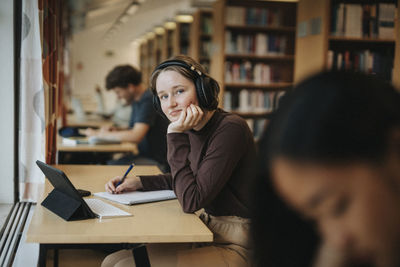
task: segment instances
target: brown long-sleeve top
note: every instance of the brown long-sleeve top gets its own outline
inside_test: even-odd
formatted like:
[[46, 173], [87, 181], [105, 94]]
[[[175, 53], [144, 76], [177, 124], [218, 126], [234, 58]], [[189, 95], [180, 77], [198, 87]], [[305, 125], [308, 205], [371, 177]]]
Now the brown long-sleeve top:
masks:
[[193, 212], [203, 208], [210, 214], [216, 216], [234, 216], [249, 218], [250, 186], [254, 177], [253, 172], [255, 157], [255, 146], [253, 136], [245, 120], [236, 115], [218, 109], [206, 125], [199, 131], [190, 130], [184, 133], [167, 133], [168, 152], [167, 157], [171, 169], [171, 173], [154, 176], [140, 176], [144, 191], [152, 190], [173, 189], [185, 212]]

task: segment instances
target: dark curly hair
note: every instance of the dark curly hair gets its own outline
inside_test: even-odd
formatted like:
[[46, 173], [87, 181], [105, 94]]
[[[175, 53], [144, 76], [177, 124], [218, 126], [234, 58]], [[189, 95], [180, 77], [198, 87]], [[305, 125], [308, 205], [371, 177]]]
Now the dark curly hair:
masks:
[[138, 85], [142, 82], [142, 75], [140, 71], [130, 65], [119, 65], [109, 72], [106, 78], [106, 86], [107, 90], [111, 90], [116, 87], [126, 88], [129, 84]]

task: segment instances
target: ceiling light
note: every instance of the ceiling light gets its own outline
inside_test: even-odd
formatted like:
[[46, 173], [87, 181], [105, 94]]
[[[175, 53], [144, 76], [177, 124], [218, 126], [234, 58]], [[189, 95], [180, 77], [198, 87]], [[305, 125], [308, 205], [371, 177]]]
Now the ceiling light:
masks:
[[169, 21], [165, 23], [164, 26], [166, 29], [172, 30], [176, 28], [176, 23], [171, 21]]
[[175, 18], [177, 22], [188, 23], [194, 22], [193, 21], [193, 16], [191, 15], [185, 15], [181, 14], [183, 15], [177, 15]]
[[153, 32], [149, 32], [146, 34], [146, 38], [149, 39], [153, 39], [155, 37], [155, 33]]
[[161, 35], [165, 33], [165, 29], [163, 27], [159, 26], [158, 26], [154, 28], [154, 32], [157, 34]]

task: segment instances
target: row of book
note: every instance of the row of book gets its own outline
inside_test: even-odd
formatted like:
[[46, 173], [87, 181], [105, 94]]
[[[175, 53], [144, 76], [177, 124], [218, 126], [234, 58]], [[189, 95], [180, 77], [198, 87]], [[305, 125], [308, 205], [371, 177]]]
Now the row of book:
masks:
[[190, 24], [188, 23], [181, 23], [180, 26], [179, 37], [180, 35], [180, 41], [179, 45], [180, 49], [180, 54], [188, 55], [189, 51], [190, 41], [189, 36], [190, 38]]
[[212, 17], [210, 16], [203, 16], [202, 18], [201, 25], [201, 29], [203, 34], [212, 34], [213, 32], [213, 26]]
[[206, 59], [200, 59], [200, 64], [203, 66], [207, 73], [211, 72], [210, 71], [210, 61]]
[[233, 6], [228, 6], [226, 9], [226, 24], [232, 26], [254, 25], [255, 26], [283, 26], [283, 19], [281, 10], [277, 8], [263, 8], [249, 7], [249, 8]]
[[203, 57], [210, 57], [213, 45], [212, 44], [211, 40], [202, 40], [200, 43], [200, 55]]
[[333, 6], [331, 26], [331, 34], [335, 36], [353, 37], [360, 38], [364, 37], [393, 39], [395, 36], [395, 27], [394, 27], [396, 15], [396, 5], [392, 3], [366, 4], [349, 4], [341, 3]]
[[393, 69], [393, 54], [380, 52], [373, 52], [369, 50], [355, 51], [336, 51], [328, 50], [328, 56], [327, 63], [328, 69], [349, 70], [358, 71], [363, 72], [369, 74], [377, 74], [383, 78], [390, 81]]
[[272, 112], [277, 106], [279, 102], [280, 96], [281, 98], [286, 91], [271, 92], [267, 92], [260, 90], [253, 90], [243, 89], [239, 91], [228, 91], [228, 90], [224, 92], [224, 109], [228, 111], [258, 113]]
[[244, 54], [267, 55], [283, 55], [286, 53], [287, 41], [287, 37], [284, 35], [275, 35], [262, 33], [252, 34], [239, 34], [235, 32], [229, 31], [225, 31], [225, 43], [226, 53], [237, 54]]
[[282, 70], [267, 64], [261, 63], [253, 63], [249, 61], [237, 62], [225, 61], [225, 83], [244, 83], [267, 84], [275, 83], [281, 81], [281, 74]]

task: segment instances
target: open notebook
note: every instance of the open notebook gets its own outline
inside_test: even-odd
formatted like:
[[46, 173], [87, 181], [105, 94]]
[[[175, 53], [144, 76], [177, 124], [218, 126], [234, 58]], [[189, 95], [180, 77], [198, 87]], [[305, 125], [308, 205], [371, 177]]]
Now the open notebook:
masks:
[[120, 194], [113, 194], [106, 192], [101, 192], [95, 193], [92, 195], [103, 198], [120, 203], [128, 205], [151, 202], [166, 200], [176, 198], [175, 193], [171, 190], [159, 190], [155, 191], [145, 191], [147, 192], [140, 191], [128, 192]]

